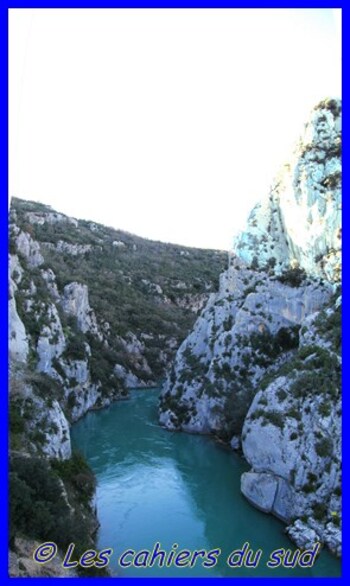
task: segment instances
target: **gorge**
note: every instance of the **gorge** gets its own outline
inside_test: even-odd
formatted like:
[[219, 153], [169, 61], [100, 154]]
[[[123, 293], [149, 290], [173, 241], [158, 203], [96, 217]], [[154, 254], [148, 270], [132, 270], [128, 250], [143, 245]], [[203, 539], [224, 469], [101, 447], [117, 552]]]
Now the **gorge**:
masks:
[[[337, 556], [341, 554], [341, 399], [340, 394], [341, 226], [341, 101], [327, 98], [314, 108], [294, 153], [272, 185], [270, 193], [258, 203], [248, 218], [247, 228], [235, 238], [231, 253], [201, 250], [149, 241], [93, 222], [71, 218], [38, 203], [12, 199], [10, 214], [10, 383], [11, 575], [37, 575], [38, 570], [25, 554], [32, 540], [54, 539], [60, 532], [60, 548], [77, 539], [84, 548], [94, 545], [98, 524], [94, 509], [95, 480], [88, 463], [99, 480], [98, 455], [78, 442], [89, 463], [72, 451], [70, 427], [89, 411], [109, 407], [106, 411], [90, 414], [73, 426], [73, 436], [95, 421], [105, 421], [114, 413], [125, 444], [133, 409], [150, 414], [148, 424], [154, 427], [154, 450], [173, 450], [176, 445], [200, 458], [194, 461], [193, 481], [197, 486], [206, 452], [211, 454], [210, 469], [222, 475], [235, 464], [235, 480], [247, 501], [242, 506], [272, 534], [277, 527], [284, 544], [283, 528], [298, 547], [307, 548], [318, 540]], [[157, 426], [154, 403], [151, 416], [147, 397], [136, 399], [130, 389], [153, 387], [165, 378], [160, 395], [159, 420], [165, 431]], [[32, 499], [39, 477], [47, 499], [44, 507]], [[323, 575], [337, 575], [340, 565], [331, 557]], [[63, 525], [55, 529], [55, 519], [59, 511]], [[33, 517], [27, 524], [22, 522], [30, 509]], [[117, 412], [125, 413], [123, 421], [117, 419]], [[108, 443], [102, 446], [101, 458], [105, 454]], [[215, 436], [219, 445], [205, 436]], [[262, 513], [273, 513], [277, 520]]]

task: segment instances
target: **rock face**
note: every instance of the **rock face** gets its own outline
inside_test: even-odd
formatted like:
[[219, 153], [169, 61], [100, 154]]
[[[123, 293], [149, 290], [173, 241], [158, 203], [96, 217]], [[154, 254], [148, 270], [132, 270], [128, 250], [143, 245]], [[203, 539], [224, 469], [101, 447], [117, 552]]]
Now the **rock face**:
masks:
[[96, 316], [95, 315], [89, 304], [88, 297], [88, 286], [73, 282], [64, 287], [63, 293], [62, 304], [63, 311], [67, 314], [76, 317], [79, 330], [84, 333], [89, 331], [96, 335], [99, 334], [97, 326]]
[[[219, 276], [226, 254], [216, 251], [203, 251], [148, 241], [126, 233], [65, 216], [41, 204], [13, 199], [10, 210], [9, 341], [11, 364], [11, 409], [13, 422], [12, 442], [16, 449], [21, 445], [27, 453], [67, 460], [71, 454], [69, 424], [80, 418], [89, 410], [108, 406], [113, 400], [127, 397], [127, 388], [153, 386], [160, 380], [176, 349], [194, 321], [194, 315], [208, 298]], [[163, 256], [164, 266], [160, 276], [154, 270]], [[191, 265], [200, 269], [193, 278]], [[206, 270], [207, 259], [215, 268]]]
[[242, 475], [241, 482], [241, 490], [248, 500], [263, 512], [268, 513], [272, 512], [273, 506], [275, 502], [279, 484], [275, 476], [270, 474], [259, 474], [252, 472], [247, 472]]
[[299, 344], [299, 328], [305, 318], [321, 307], [331, 298], [332, 286], [328, 283], [322, 284], [306, 279], [298, 288], [281, 282], [264, 271], [259, 272], [246, 267], [242, 260], [236, 259], [235, 264], [221, 276], [219, 293], [211, 299], [197, 321], [193, 331], [180, 347], [172, 370], [163, 388], [161, 405], [160, 422], [168, 428], [179, 428], [191, 432], [229, 434], [240, 433], [243, 421], [257, 385], [270, 372], [275, 372], [277, 364], [289, 360], [289, 352]]
[[341, 102], [337, 100], [324, 100], [313, 111], [289, 163], [285, 165], [271, 187], [270, 193], [256, 205], [249, 217], [246, 230], [235, 238], [233, 248], [239, 256], [249, 264], [255, 259], [258, 266], [265, 266], [270, 262], [275, 262], [275, 272], [280, 272], [294, 262], [310, 275], [326, 278], [331, 281], [340, 281], [341, 219]]
[[39, 336], [36, 349], [39, 360], [37, 367], [38, 371], [46, 373], [50, 375], [54, 375], [52, 363], [54, 359], [61, 356], [66, 346], [66, 342], [62, 326], [56, 306], [52, 303], [47, 306], [47, 316], [49, 325], [44, 325]]
[[241, 446], [244, 456], [253, 469], [241, 478], [241, 491], [253, 505], [290, 523], [289, 535], [302, 546], [315, 538], [325, 543], [339, 556], [341, 548], [340, 527], [341, 464], [340, 345], [340, 302], [339, 292], [341, 248], [340, 200], [341, 196], [340, 123], [341, 103], [336, 100], [325, 100], [314, 109], [289, 164], [285, 166], [266, 197], [256, 205], [249, 217], [246, 230], [235, 238], [228, 269], [221, 276], [218, 294], [212, 294], [190, 334], [180, 347], [163, 388], [160, 403], [160, 423], [167, 428], [199, 433], [210, 433], [225, 439], [236, 450]]
[[73, 256], [83, 255], [92, 250], [92, 244], [86, 244], [85, 245], [79, 244], [72, 244], [67, 242], [60, 240], [55, 244], [47, 242], [43, 247], [55, 250], [55, 251], [63, 254], [65, 253], [69, 254]]
[[40, 545], [40, 542], [28, 539], [17, 537], [14, 544], [15, 551], [10, 551], [9, 558], [9, 576], [17, 578], [20, 577], [36, 577], [40, 578], [45, 577], [59, 577], [63, 578], [68, 577], [77, 577], [76, 572], [72, 569], [64, 569], [63, 564], [63, 558], [61, 555], [57, 555], [52, 561], [44, 564], [40, 564], [34, 561], [33, 554]]
[[26, 455], [44, 456], [50, 458], [69, 459], [72, 453], [70, 435], [70, 426], [64, 411], [64, 399], [57, 393], [58, 388], [50, 379], [39, 373], [31, 373], [24, 364], [12, 363], [10, 375], [10, 423], [13, 428], [13, 422], [18, 416], [21, 420], [21, 434], [12, 434], [12, 447], [17, 451], [23, 451]]
[[44, 263], [44, 259], [40, 251], [40, 247], [38, 243], [34, 241], [28, 233], [21, 231], [20, 230], [16, 240], [17, 251], [26, 259], [29, 266], [33, 267], [37, 267]]
[[66, 459], [70, 459], [72, 452], [71, 445], [69, 424], [59, 403], [57, 400], [53, 400], [48, 410], [45, 401], [45, 400], [35, 397], [32, 404], [38, 416], [32, 420], [32, 428], [33, 432], [37, 428], [45, 430], [41, 432], [45, 435], [42, 447], [42, 453], [49, 458]]
[[[127, 394], [122, 380], [114, 376], [112, 365], [109, 372], [98, 368], [98, 351], [103, 351], [103, 342], [107, 348], [94, 313], [89, 304], [87, 286], [74, 282], [70, 283], [64, 287], [63, 292], [59, 294], [54, 273], [48, 269], [39, 269], [31, 278], [16, 256], [11, 255], [10, 290], [10, 354], [13, 367], [20, 363], [28, 369], [28, 373], [32, 371], [38, 373], [38, 377], [23, 376], [27, 389], [22, 393], [28, 397], [31, 393], [32, 409], [32, 423], [39, 426], [45, 435], [42, 439], [41, 452], [51, 457], [66, 458], [70, 456], [69, 426], [66, 420], [75, 421], [92, 408], [109, 405], [112, 400]], [[87, 333], [94, 348], [93, 352], [84, 337]], [[17, 314], [16, 297], [20, 305], [22, 318]], [[45, 426], [41, 420], [45, 413]], [[58, 396], [56, 386], [61, 390]]]
[[29, 350], [28, 341], [24, 325], [18, 314], [15, 296], [18, 287], [17, 283], [19, 283], [22, 277], [22, 270], [17, 256], [10, 257], [9, 292], [9, 349], [10, 359], [21, 362], [25, 362], [27, 358]]
[[[307, 517], [309, 526], [316, 530], [320, 540], [326, 543], [336, 553], [340, 553], [340, 530], [333, 524], [339, 521], [341, 514], [341, 411], [340, 378], [341, 365], [336, 340], [331, 341], [327, 337], [336, 324], [339, 329], [340, 315], [329, 309], [322, 315], [316, 312], [308, 322], [307, 336], [301, 335], [298, 353], [284, 370], [289, 374], [277, 378], [264, 389], [260, 389], [255, 396], [245, 420], [242, 436], [242, 447], [244, 455], [254, 471], [244, 474], [241, 481], [242, 492], [251, 502], [259, 507], [265, 498], [269, 500], [270, 511], [287, 523], [295, 519]], [[277, 486], [274, 498], [270, 500], [271, 493], [265, 486], [267, 479], [274, 479]], [[333, 529], [332, 534], [338, 534], [336, 545], [329, 539], [329, 524]], [[309, 335], [313, 335], [313, 345], [309, 344]], [[248, 482], [254, 475], [254, 482]]]

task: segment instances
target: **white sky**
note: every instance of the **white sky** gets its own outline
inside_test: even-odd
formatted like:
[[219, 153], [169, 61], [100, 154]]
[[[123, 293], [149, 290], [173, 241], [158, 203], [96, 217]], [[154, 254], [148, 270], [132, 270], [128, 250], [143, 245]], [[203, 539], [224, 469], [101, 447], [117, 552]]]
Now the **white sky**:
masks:
[[133, 10], [71, 9], [11, 9], [9, 13], [10, 195], [43, 202], [60, 211], [79, 218], [89, 219], [153, 239], [206, 248], [230, 248], [234, 232], [241, 228], [251, 207], [266, 192], [275, 173], [287, 157], [311, 109], [323, 97], [341, 95], [341, 11], [328, 9], [224, 9]]

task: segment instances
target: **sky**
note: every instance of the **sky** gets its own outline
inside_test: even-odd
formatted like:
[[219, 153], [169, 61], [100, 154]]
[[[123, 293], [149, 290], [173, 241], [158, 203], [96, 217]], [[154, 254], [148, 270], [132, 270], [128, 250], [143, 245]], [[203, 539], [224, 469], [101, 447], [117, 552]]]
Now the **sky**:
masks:
[[10, 9], [9, 18], [9, 195], [45, 203], [68, 215], [98, 222], [155, 240], [205, 248], [230, 249], [234, 233], [242, 229], [250, 209], [267, 192], [275, 174], [288, 157], [313, 106], [326, 96], [341, 97], [341, 11], [332, 9], [103, 9]]

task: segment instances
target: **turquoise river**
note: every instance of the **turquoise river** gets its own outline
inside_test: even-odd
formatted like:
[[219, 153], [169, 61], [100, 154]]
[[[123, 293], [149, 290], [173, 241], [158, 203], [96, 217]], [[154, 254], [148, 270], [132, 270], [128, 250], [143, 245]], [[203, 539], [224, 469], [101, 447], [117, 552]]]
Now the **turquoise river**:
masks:
[[[100, 524], [98, 539], [98, 548], [113, 548], [110, 564], [111, 574], [122, 576], [163, 576], [206, 577], [263, 576], [311, 576], [328, 577], [341, 575], [341, 562], [324, 550], [311, 568], [268, 568], [266, 564], [272, 551], [283, 548], [293, 554], [297, 549], [284, 534], [284, 525], [275, 518], [255, 510], [240, 494], [240, 474], [249, 468], [243, 459], [209, 437], [169, 432], [159, 427], [157, 420], [158, 389], [131, 391], [129, 400], [118, 402], [105, 410], [90, 412], [72, 427], [73, 446], [84, 454], [97, 477], [97, 511]], [[142, 550], [153, 550], [157, 541], [166, 555], [183, 550], [207, 552], [220, 549], [215, 566], [204, 567], [205, 555], [200, 553], [193, 561], [193, 567], [175, 567], [170, 558], [169, 567], [159, 567], [160, 554], [154, 561], [153, 567], [120, 567], [120, 556], [127, 550], [133, 550], [136, 554]], [[247, 541], [252, 551], [262, 550], [256, 568], [232, 567], [227, 564], [230, 553], [241, 548]], [[133, 556], [130, 552], [124, 559], [127, 565]], [[145, 561], [145, 554], [137, 559]], [[188, 560], [185, 555], [181, 559]]]

